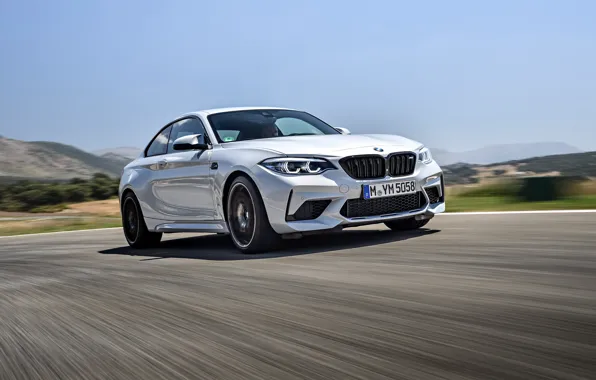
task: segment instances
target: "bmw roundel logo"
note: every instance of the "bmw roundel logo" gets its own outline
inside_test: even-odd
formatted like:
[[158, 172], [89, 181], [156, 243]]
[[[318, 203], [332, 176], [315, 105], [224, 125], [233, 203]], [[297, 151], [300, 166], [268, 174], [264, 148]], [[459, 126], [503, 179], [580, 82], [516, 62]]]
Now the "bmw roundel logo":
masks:
[[378, 152], [383, 152], [384, 150], [382, 148], [376, 147], [373, 149]]

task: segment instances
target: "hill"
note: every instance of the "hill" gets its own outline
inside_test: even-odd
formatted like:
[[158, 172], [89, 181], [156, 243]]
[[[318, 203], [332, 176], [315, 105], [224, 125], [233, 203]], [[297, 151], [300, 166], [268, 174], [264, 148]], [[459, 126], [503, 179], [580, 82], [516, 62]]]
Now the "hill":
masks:
[[[123, 147], [97, 151], [100, 155], [90, 153], [69, 145], [54, 142], [40, 141], [28, 142], [0, 137], [0, 183], [8, 183], [23, 179], [30, 179], [48, 181], [64, 181], [75, 177], [90, 178], [96, 173], [102, 173], [112, 177], [119, 177], [123, 167], [139, 153], [140, 149]], [[449, 165], [444, 163], [453, 160], [456, 156], [447, 157], [452, 153], [440, 149], [432, 151], [435, 158], [444, 168], [447, 184], [456, 184], [475, 183], [483, 180], [497, 177], [544, 174], [583, 176], [596, 177], [596, 152], [550, 155], [540, 157], [506, 160], [496, 163], [481, 164], [459, 163]], [[565, 144], [512, 144], [505, 146], [494, 146], [473, 151], [479, 157], [479, 151], [490, 152], [501, 147], [504, 151], [501, 155], [510, 156], [520, 155], [522, 151], [530, 152], [542, 149], [550, 150], [554, 149], [571, 150], [576, 149]], [[529, 145], [535, 147], [529, 150]], [[468, 157], [473, 157], [471, 152]], [[537, 149], [537, 145], [543, 148]]]
[[107, 160], [113, 161], [114, 163], [118, 163], [122, 168], [134, 159], [128, 157], [119, 155], [112, 153], [106, 153], [100, 156], [100, 157]]
[[565, 176], [574, 176], [596, 178], [596, 151], [571, 154], [553, 155], [531, 158], [520, 160], [514, 160], [486, 165], [478, 165], [461, 163], [443, 166], [446, 182], [448, 185], [474, 183], [494, 178], [546, 175]]
[[[524, 159], [534, 157], [561, 154], [581, 153], [581, 150], [568, 144], [555, 142], [540, 142], [536, 143], [524, 143], [492, 145], [472, 150], [461, 152], [453, 152], [438, 148], [431, 148], [434, 159], [441, 165], [450, 165], [458, 163], [479, 164], [484, 165], [499, 162]], [[141, 148], [129, 147], [117, 147], [98, 150], [91, 152], [96, 155], [112, 157], [117, 156], [121, 158], [123, 157], [131, 160], [137, 157], [142, 150]]]
[[479, 164], [483, 165], [514, 160], [520, 160], [533, 157], [564, 154], [580, 153], [582, 151], [568, 144], [555, 142], [540, 142], [538, 143], [524, 143], [493, 145], [462, 152], [452, 152], [440, 149], [431, 149], [434, 159], [441, 165], [449, 165], [458, 163]]
[[113, 148], [109, 148], [97, 150], [90, 152], [98, 156], [102, 156], [111, 155], [122, 157], [132, 160], [136, 158], [144, 149], [133, 147], [117, 147]]
[[101, 157], [84, 151], [72, 146], [55, 142], [39, 141], [28, 142], [0, 137], [0, 161], [2, 165], [0, 171], [0, 177], [6, 178], [19, 178], [57, 180], [69, 179], [74, 177], [89, 178], [95, 173], [101, 173], [114, 177], [119, 176], [124, 166], [132, 160], [123, 157], [107, 156]]

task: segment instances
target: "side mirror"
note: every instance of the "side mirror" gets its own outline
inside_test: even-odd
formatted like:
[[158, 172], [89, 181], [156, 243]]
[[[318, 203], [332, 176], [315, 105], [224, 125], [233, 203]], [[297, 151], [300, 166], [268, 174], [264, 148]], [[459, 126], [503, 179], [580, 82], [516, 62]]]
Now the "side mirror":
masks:
[[205, 142], [204, 136], [201, 134], [195, 134], [193, 135], [189, 135], [180, 137], [175, 140], [173, 144], [173, 149], [177, 151], [192, 150], [205, 150], [211, 147], [207, 144]]
[[341, 134], [348, 135], [352, 133], [346, 128], [336, 127], [335, 127], [335, 129], [339, 131]]

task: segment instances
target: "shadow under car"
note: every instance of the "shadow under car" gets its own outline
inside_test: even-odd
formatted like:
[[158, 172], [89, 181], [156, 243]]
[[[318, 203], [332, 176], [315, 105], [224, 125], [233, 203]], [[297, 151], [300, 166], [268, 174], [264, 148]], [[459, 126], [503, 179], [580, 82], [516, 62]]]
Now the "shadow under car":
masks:
[[338, 250], [358, 248], [406, 240], [440, 232], [440, 230], [423, 228], [418, 230], [397, 232], [389, 230], [347, 230], [326, 234], [309, 236], [294, 240], [283, 240], [278, 249], [267, 253], [257, 254], [243, 254], [236, 250], [229, 236], [213, 234], [175, 239], [164, 240], [156, 248], [137, 249], [126, 246], [99, 251], [100, 254], [139, 256], [147, 260], [166, 258], [181, 258], [220, 261], [233, 260], [247, 260], [276, 258], [319, 253]]

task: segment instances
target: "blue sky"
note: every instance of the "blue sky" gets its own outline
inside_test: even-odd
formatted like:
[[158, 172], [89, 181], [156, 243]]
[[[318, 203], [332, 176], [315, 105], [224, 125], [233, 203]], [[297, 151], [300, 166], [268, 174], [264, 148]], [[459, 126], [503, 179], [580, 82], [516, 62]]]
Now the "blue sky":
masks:
[[310, 111], [334, 125], [350, 128], [354, 132], [390, 132], [414, 138], [428, 145], [453, 150], [465, 150], [496, 143], [562, 141], [586, 150], [596, 150], [596, 1], [551, 0], [485, 1], [270, 1], [55, 1], [0, 0], [0, 135], [18, 139], [59, 141], [90, 150], [118, 146], [144, 146], [157, 130], [170, 119], [188, 111], [221, 106], [268, 105], [294, 107]]

